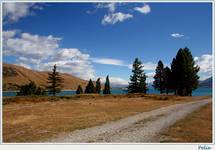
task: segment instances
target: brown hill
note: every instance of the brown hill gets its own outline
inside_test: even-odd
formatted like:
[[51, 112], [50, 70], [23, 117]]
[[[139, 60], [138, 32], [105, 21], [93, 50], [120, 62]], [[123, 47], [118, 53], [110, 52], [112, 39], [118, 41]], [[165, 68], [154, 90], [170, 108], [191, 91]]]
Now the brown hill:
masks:
[[[12, 64], [5, 64], [4, 62], [3, 67], [3, 90], [17, 90], [19, 86], [29, 83], [31, 81], [35, 82], [38, 86], [44, 87], [48, 85], [47, 84], [48, 72], [42, 72], [28, 69], [21, 66], [16, 65]], [[84, 80], [66, 73], [62, 73], [60, 74], [64, 81], [62, 85], [62, 89], [65, 89], [76, 90], [78, 85], [80, 84], [83, 88], [85, 87], [88, 81]]]

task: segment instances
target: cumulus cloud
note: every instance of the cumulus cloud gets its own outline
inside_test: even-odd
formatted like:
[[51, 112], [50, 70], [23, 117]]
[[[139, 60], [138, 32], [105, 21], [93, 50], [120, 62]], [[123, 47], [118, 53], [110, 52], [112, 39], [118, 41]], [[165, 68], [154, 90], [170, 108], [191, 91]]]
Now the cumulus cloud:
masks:
[[34, 13], [33, 10], [40, 9], [42, 9], [42, 6], [37, 5], [39, 4], [34, 3], [30, 3], [18, 2], [20, 3], [14, 2], [7, 2], [3, 3], [3, 21], [6, 22], [16, 22], [20, 19], [26, 16], [31, 15]]
[[199, 57], [195, 57], [194, 59], [196, 63], [200, 68], [199, 74], [200, 76], [200, 80], [203, 80], [212, 76], [212, 67], [213, 59], [212, 55], [208, 54], [205, 54]]
[[151, 9], [149, 5], [147, 4], [145, 4], [141, 7], [135, 7], [134, 10], [139, 12], [143, 14], [147, 14], [151, 12]]
[[170, 35], [174, 38], [180, 38], [184, 37], [184, 35], [180, 33], [173, 33]]
[[10, 30], [6, 31], [3, 31], [2, 36], [4, 40], [8, 39], [15, 36], [18, 32], [18, 30]]
[[[114, 24], [125, 21], [126, 20], [130, 19], [134, 17], [133, 14], [129, 13], [121, 12], [116, 12], [116, 9], [120, 6], [126, 5], [127, 3], [122, 2], [118, 2], [116, 3], [113, 2], [109, 3], [97, 3], [95, 6], [96, 9], [95, 10], [87, 11], [88, 14], [96, 13], [97, 9], [107, 9], [107, 13], [104, 16], [101, 22], [103, 25]], [[151, 8], [148, 4], [145, 4], [141, 7], [136, 7], [132, 9], [139, 12], [143, 14], [147, 14], [151, 12]], [[124, 10], [127, 11], [129, 10]]]
[[79, 49], [75, 48], [71, 48], [67, 49], [60, 49], [57, 53], [57, 54], [52, 57], [49, 61], [45, 67], [46, 69], [49, 68], [55, 64], [57, 64], [58, 65], [61, 72], [69, 73], [73, 75], [77, 76], [84, 79], [94, 78], [95, 76], [95, 72], [91, 63], [90, 58], [90, 56], [91, 55], [82, 53]]
[[121, 66], [127, 66], [124, 62], [123, 60], [108, 58], [92, 58], [92, 62], [100, 64], [112, 65]]
[[114, 12], [116, 9], [116, 3], [98, 3], [96, 6], [96, 8], [106, 8], [110, 11], [108, 12]]
[[73, 48], [67, 48], [69, 49], [59, 47], [59, 41], [63, 38], [55, 37], [51, 35], [45, 36], [34, 35], [27, 33], [19, 33], [15, 30], [11, 30], [7, 31], [3, 31], [3, 54], [8, 56], [12, 56], [16, 57], [16, 63], [25, 67], [37, 70], [44, 70], [46, 71], [53, 67], [54, 64], [56, 64], [61, 72], [66, 72], [87, 80], [94, 77], [95, 72], [91, 64], [90, 55], [82, 53], [79, 49]]
[[[128, 85], [128, 81], [122, 78], [118, 77], [109, 76], [109, 78], [111, 86], [125, 85]], [[106, 77], [101, 77], [101, 82], [104, 83], [105, 83], [106, 79]]]
[[16, 34], [18, 33], [14, 30], [10, 30], [12, 31], [3, 31], [3, 54], [8, 55], [13, 55], [18, 56], [29, 57], [42, 60], [51, 55], [54, 53], [54, 50], [58, 49], [59, 46], [58, 41], [62, 39], [60, 38], [51, 36], [53, 35], [45, 36], [34, 35], [27, 33], [26, 33]]
[[119, 12], [117, 13], [111, 13], [107, 15], [106, 14], [102, 20], [102, 24], [105, 25], [110, 24], [114, 24], [118, 22], [122, 22], [133, 17], [133, 15], [131, 14], [127, 14]]

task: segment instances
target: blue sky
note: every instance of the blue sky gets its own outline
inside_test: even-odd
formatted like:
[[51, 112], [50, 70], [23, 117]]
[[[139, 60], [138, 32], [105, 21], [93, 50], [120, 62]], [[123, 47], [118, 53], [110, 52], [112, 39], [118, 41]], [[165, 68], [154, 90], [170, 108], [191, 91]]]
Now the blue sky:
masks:
[[144, 65], [145, 71], [149, 77], [147, 81], [151, 83], [154, 72], [158, 60], [162, 60], [165, 65], [169, 65], [176, 54], [179, 48], [183, 48], [186, 46], [190, 49], [197, 63], [202, 68], [199, 74], [202, 80], [212, 75], [212, 7], [211, 3], [4, 3], [3, 8], [3, 61], [7, 63], [13, 63], [37, 70], [50, 70], [55, 62], [59, 67], [60, 71], [69, 73], [85, 79], [101, 77], [102, 79], [109, 74], [113, 83], [120, 84], [127, 84], [131, 72], [130, 65], [136, 57], [140, 58]]

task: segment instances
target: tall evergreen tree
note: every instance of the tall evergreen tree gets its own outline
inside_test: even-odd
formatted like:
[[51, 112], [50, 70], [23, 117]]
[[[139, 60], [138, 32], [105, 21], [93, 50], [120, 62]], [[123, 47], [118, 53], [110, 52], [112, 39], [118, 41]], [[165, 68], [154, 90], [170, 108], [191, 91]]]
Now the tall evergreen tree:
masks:
[[49, 86], [47, 87], [50, 94], [54, 95], [54, 96], [61, 91], [61, 88], [60, 87], [63, 81], [61, 77], [60, 76], [59, 72], [57, 72], [57, 68], [56, 63], [53, 68], [52, 72], [48, 73], [48, 82]]
[[174, 57], [171, 64], [171, 77], [172, 81], [171, 86], [172, 84], [172, 89], [174, 90], [174, 94], [177, 95], [177, 91], [179, 83], [178, 79], [177, 81], [178, 76], [177, 78], [179, 70], [177, 68], [177, 63], [178, 63]]
[[107, 75], [105, 85], [103, 90], [103, 94], [111, 94], [110, 87], [109, 75], [108, 77]]
[[96, 82], [96, 91], [99, 95], [101, 91], [101, 85], [100, 78], [98, 78]]
[[165, 67], [164, 70], [164, 87], [166, 91], [166, 94], [168, 94], [170, 89], [172, 89], [172, 84], [171, 86], [172, 82], [172, 73], [170, 68], [169, 67]]
[[162, 61], [160, 60], [159, 59], [158, 64], [156, 70], [156, 72], [154, 78], [153, 87], [158, 90], [159, 90], [161, 94], [162, 94], [165, 88], [164, 73], [164, 66]]
[[173, 80], [175, 90], [177, 95], [186, 96], [192, 96], [192, 90], [195, 90], [198, 86], [198, 81], [199, 77], [197, 74], [200, 68], [196, 65], [192, 55], [190, 51], [186, 46], [184, 49], [179, 49], [179, 50], [176, 56], [173, 60], [171, 65], [172, 73], [174, 81]]
[[132, 70], [133, 75], [130, 76], [130, 80], [128, 88], [128, 92], [131, 93], [146, 93], [147, 90], [146, 85], [146, 76], [144, 72], [142, 63], [137, 57], [133, 63]]
[[144, 75], [143, 73], [140, 77], [139, 86], [139, 92], [142, 93], [146, 93], [147, 91], [146, 77], [145, 73]]
[[87, 86], [86, 85], [85, 93], [96, 93], [96, 90], [94, 85], [91, 79], [90, 79]]
[[83, 94], [83, 90], [81, 86], [82, 85], [79, 85], [76, 91], [76, 94]]

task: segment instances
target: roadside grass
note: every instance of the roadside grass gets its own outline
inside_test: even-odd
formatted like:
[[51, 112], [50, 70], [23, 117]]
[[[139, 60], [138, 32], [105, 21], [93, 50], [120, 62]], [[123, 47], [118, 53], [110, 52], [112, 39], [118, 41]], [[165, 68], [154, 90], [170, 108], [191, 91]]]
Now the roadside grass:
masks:
[[190, 114], [185, 118], [177, 122], [172, 126], [164, 133], [163, 134], [164, 138], [165, 139], [160, 142], [181, 142], [185, 143], [190, 142], [196, 143], [194, 142], [203, 143], [211, 143], [212, 141], [212, 103], [208, 104]]
[[[53, 137], [57, 137], [59, 134], [63, 134], [71, 132], [75, 130], [82, 129], [102, 124], [110, 121], [114, 121], [119, 119], [139, 113], [148, 111], [162, 107], [174, 104], [203, 99], [208, 97], [186, 97], [172, 96], [144, 95], [140, 94], [116, 95], [101, 95], [91, 94], [89, 95], [66, 96], [60, 97], [53, 97], [37, 96], [23, 97], [3, 98], [3, 102], [4, 100], [8, 101], [3, 107], [3, 142], [34, 142], [43, 141]], [[162, 97], [167, 97], [168, 99], [164, 98]]]

